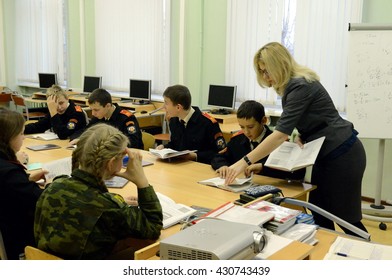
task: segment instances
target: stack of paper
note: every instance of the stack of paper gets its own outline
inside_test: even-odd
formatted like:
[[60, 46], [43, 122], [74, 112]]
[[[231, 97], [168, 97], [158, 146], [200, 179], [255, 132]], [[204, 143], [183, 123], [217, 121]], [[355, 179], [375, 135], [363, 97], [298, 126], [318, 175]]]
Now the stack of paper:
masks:
[[257, 210], [262, 212], [273, 213], [275, 218], [271, 221], [265, 224], [265, 227], [269, 230], [279, 235], [292, 226], [295, 222], [297, 217], [301, 212], [301, 211], [288, 208], [268, 202], [269, 201], [260, 200], [245, 206], [248, 208]]
[[303, 224], [296, 224], [289, 228], [289, 229], [280, 235], [283, 237], [285, 237], [290, 239], [295, 240], [312, 245], [316, 244], [318, 241], [315, 237], [316, 231], [318, 227], [317, 225]]
[[269, 221], [274, 220], [274, 213], [262, 212], [255, 210], [236, 205], [231, 202], [228, 202], [213, 210], [205, 215], [204, 217], [211, 218], [215, 218], [222, 219], [228, 221], [248, 224], [262, 226]]
[[45, 133], [29, 135], [27, 137], [36, 139], [45, 140], [52, 140], [59, 139], [57, 135], [57, 134], [54, 133], [50, 131], [46, 131]]

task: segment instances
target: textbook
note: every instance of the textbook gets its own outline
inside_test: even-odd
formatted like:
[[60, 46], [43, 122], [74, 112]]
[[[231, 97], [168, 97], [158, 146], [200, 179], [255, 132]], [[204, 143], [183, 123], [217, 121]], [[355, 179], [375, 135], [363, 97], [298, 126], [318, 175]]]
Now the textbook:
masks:
[[54, 132], [46, 131], [48, 132], [37, 134], [27, 135], [26, 137], [35, 139], [46, 140], [52, 140], [59, 139], [57, 135], [58, 134], [52, 133]]
[[215, 218], [233, 222], [242, 223], [253, 225], [262, 226], [269, 221], [274, 220], [274, 214], [267, 212], [263, 212], [248, 208], [243, 207], [235, 204], [231, 202], [228, 202], [209, 212], [198, 221], [204, 218]]
[[274, 214], [274, 219], [266, 223], [265, 227], [269, 230], [279, 235], [292, 226], [293, 226], [296, 221], [296, 217], [301, 213], [301, 211], [288, 208], [278, 205], [272, 203], [264, 200], [258, 200], [254, 202], [247, 205], [246, 208], [253, 209], [261, 212], [270, 213]]
[[67, 157], [61, 159], [45, 163], [42, 164], [42, 169], [49, 171], [47, 172], [49, 173], [45, 174], [45, 178], [47, 182], [51, 182], [56, 176], [62, 175], [66, 175], [70, 176], [71, 175], [72, 167], [72, 162], [71, 157]]
[[286, 141], [277, 148], [269, 155], [265, 165], [271, 168], [277, 169], [285, 171], [294, 171], [314, 164], [316, 160], [318, 154], [320, 150], [325, 139], [325, 136], [319, 138], [305, 144], [302, 148], [296, 143]]
[[199, 181], [197, 182], [200, 184], [216, 187], [222, 189], [233, 192], [240, 192], [244, 191], [252, 186], [252, 182], [253, 176], [251, 176], [247, 178], [237, 178], [229, 185], [225, 186], [225, 180], [224, 178], [216, 177], [210, 179]]
[[162, 150], [154, 149], [150, 148], [149, 151], [152, 154], [162, 159], [165, 159], [179, 156], [188, 154], [192, 152], [196, 152], [196, 150], [188, 150], [178, 151], [168, 148], [160, 149]]
[[196, 212], [197, 210], [191, 207], [181, 204], [177, 203], [169, 197], [158, 192], [156, 192], [157, 195], [162, 207], [163, 217], [163, 229], [165, 229], [180, 222], [184, 219], [190, 216]]
[[46, 150], [55, 149], [62, 148], [58, 145], [54, 144], [44, 144], [42, 145], [36, 145], [28, 146], [25, 148], [35, 151], [39, 151]]

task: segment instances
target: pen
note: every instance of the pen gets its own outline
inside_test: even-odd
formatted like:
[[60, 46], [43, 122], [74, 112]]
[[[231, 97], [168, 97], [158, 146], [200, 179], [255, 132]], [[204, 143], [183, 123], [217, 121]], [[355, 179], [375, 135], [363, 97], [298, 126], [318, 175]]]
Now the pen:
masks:
[[346, 257], [348, 257], [348, 255], [344, 253], [337, 252], [336, 254], [339, 256]]

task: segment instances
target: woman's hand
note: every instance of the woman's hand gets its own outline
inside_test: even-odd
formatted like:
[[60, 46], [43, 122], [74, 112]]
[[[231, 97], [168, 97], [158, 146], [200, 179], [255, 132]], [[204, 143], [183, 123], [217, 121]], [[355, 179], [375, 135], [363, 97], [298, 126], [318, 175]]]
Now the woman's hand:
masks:
[[126, 151], [129, 157], [125, 172], [120, 172], [116, 173], [116, 175], [124, 178], [132, 182], [139, 188], [143, 188], [148, 186], [149, 185], [142, 166], [142, 156], [139, 151], [126, 148]]
[[226, 186], [232, 183], [238, 175], [245, 171], [246, 167], [248, 166], [246, 162], [242, 159], [241, 159], [227, 169], [226, 176], [225, 184]]

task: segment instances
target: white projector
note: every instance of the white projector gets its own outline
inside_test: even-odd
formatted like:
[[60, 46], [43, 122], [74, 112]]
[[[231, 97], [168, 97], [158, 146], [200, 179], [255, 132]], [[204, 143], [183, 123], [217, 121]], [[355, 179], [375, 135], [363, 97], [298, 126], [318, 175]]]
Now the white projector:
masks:
[[232, 222], [215, 219], [205, 219], [192, 226], [185, 229], [161, 241], [160, 242], [160, 258], [163, 260], [228, 260], [251, 259], [263, 249], [266, 243], [266, 237], [263, 229], [258, 226]]

